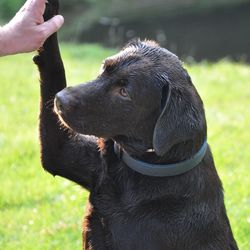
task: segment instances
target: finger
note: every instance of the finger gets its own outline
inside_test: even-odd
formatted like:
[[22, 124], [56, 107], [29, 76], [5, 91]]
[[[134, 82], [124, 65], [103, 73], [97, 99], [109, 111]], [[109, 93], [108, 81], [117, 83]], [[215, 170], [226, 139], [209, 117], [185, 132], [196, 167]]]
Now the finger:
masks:
[[46, 5], [44, 4], [48, 1], [44, 0], [27, 0], [26, 2], [21, 9], [21, 11], [29, 11], [38, 13], [42, 15], [44, 13]]
[[45, 10], [46, 4], [48, 1], [46, 0], [33, 0], [30, 7], [32, 11], [33, 10], [38, 10], [39, 12], [39, 13], [43, 14]]
[[63, 16], [59, 15], [57, 15], [55, 16], [49, 20], [38, 26], [43, 30], [43, 31], [45, 35], [46, 40], [50, 35], [51, 35], [57, 31], [59, 29], [60, 29], [64, 22], [64, 20]]

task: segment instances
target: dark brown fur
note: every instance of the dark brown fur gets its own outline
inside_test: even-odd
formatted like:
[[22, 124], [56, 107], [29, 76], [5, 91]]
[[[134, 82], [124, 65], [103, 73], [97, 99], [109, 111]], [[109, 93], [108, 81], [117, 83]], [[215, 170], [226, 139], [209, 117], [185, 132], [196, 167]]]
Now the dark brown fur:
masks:
[[[209, 147], [202, 162], [192, 170], [182, 175], [171, 177], [150, 177], [135, 172], [125, 165], [114, 152], [114, 140], [132, 156], [144, 161], [154, 163], [175, 163], [190, 158], [198, 151], [206, 138], [206, 121], [202, 102], [187, 73], [176, 56], [151, 41], [137, 41], [129, 43], [121, 52], [105, 61], [103, 71], [96, 80], [75, 87], [67, 88], [62, 60], [60, 56], [56, 35], [52, 35], [46, 42], [44, 48], [34, 60], [39, 68], [41, 79], [41, 103], [40, 128], [42, 163], [44, 168], [52, 174], [62, 176], [79, 184], [90, 191], [88, 211], [84, 225], [84, 241], [85, 249], [154, 250], [208, 250], [233, 250], [238, 249], [234, 240], [224, 206], [222, 185], [216, 171]], [[45, 20], [57, 13], [58, 6], [57, 1], [51, 1], [47, 7]], [[49, 105], [56, 95], [56, 110], [66, 128], [62, 128], [57, 116], [53, 111], [53, 106]], [[154, 149], [154, 152], [146, 153], [147, 149]], [[97, 137], [106, 138], [99, 141], [99, 147]]]

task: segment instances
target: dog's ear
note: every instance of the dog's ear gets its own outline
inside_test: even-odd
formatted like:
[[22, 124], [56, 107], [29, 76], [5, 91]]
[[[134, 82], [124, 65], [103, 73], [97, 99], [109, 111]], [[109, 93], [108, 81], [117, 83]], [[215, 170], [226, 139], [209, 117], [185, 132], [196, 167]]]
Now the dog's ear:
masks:
[[203, 107], [202, 102], [197, 94], [195, 89], [192, 84], [177, 88], [172, 84], [168, 82], [167, 84], [162, 87], [162, 111], [157, 121], [154, 129], [153, 138], [153, 147], [157, 155], [162, 156], [172, 148], [175, 144], [192, 139], [197, 133], [201, 132], [204, 126]]

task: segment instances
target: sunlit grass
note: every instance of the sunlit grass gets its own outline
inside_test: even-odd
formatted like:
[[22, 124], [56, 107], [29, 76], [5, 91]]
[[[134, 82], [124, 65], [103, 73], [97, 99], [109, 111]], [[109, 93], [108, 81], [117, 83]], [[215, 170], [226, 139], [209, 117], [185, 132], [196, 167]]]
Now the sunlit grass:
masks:
[[[9, 250], [15, 249], [24, 250], [34, 249], [39, 250], [50, 249], [66, 250], [81, 249], [81, 225], [84, 212], [84, 206], [88, 193], [75, 184], [58, 177], [54, 178], [41, 169], [39, 157], [39, 145], [37, 128], [39, 105], [39, 92], [38, 75], [36, 66], [32, 64], [32, 54], [0, 58], [0, 112], [1, 116], [0, 135], [0, 249]], [[240, 249], [248, 250], [250, 230], [250, 184], [249, 180], [250, 154], [250, 66], [222, 61], [215, 64], [203, 63], [186, 66], [204, 101], [208, 123], [208, 140], [213, 152], [218, 171], [224, 185], [226, 205], [234, 233], [239, 245]], [[100, 64], [105, 57], [112, 55], [114, 51], [91, 45], [75, 46], [64, 44], [62, 48], [68, 82], [72, 84], [84, 82], [94, 78], [99, 71]]]

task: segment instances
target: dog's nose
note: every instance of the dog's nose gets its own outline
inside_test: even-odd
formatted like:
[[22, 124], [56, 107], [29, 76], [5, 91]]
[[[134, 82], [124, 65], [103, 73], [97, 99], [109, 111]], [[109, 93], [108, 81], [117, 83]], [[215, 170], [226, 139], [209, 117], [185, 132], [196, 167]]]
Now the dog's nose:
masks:
[[60, 113], [62, 113], [69, 110], [70, 107], [68, 98], [67, 97], [64, 93], [60, 92], [56, 94], [54, 103], [55, 105], [56, 110]]

